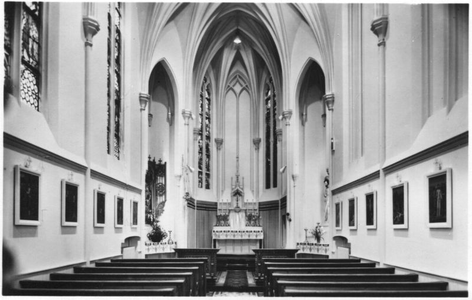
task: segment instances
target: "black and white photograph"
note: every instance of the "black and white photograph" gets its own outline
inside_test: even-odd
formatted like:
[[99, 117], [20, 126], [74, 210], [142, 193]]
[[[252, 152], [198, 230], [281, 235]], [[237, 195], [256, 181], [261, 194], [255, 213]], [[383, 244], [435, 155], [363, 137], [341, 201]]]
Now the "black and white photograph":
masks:
[[122, 228], [124, 224], [124, 199], [123, 197], [115, 196], [115, 228]]
[[15, 225], [22, 225], [35, 226], [40, 225], [40, 219], [41, 179], [40, 174], [19, 166], [15, 166], [15, 201], [14, 199], [15, 207]]
[[392, 200], [391, 204], [392, 210], [392, 223], [394, 229], [408, 229], [409, 213], [408, 208], [409, 210], [408, 203], [408, 182], [403, 182], [391, 187], [391, 194]]
[[[3, 1], [4, 22], [2, 239], [5, 253], [11, 252], [11, 264], [4, 273], [4, 295], [26, 296], [231, 297], [326, 297], [328, 293], [311, 281], [284, 287], [285, 278], [266, 284], [271, 275], [264, 264], [265, 259], [285, 258], [291, 272], [316, 261], [341, 259], [377, 274], [380, 266], [389, 268], [385, 282], [396, 282], [405, 272], [413, 274], [408, 286], [389, 283], [374, 291], [372, 280], [355, 289], [343, 283], [333, 288], [338, 298], [433, 297], [438, 298], [469, 297], [470, 191], [469, 123], [471, 110], [469, 98], [470, 32], [468, 1], [442, 2], [386, 1], [382, 2], [302, 1], [210, 2], [142, 1], [109, 2], [59, 1]], [[208, 269], [197, 280], [183, 279], [187, 283], [154, 288], [95, 288], [110, 284], [95, 278], [94, 286], [69, 285], [57, 289], [54, 272], [91, 271], [114, 264], [181, 263], [185, 259], [206, 259]], [[192, 273], [193, 265], [180, 270]]]
[[357, 218], [358, 220], [357, 213], [357, 197], [353, 197], [353, 198], [348, 199], [348, 225], [349, 229], [354, 230], [358, 229], [357, 228]]
[[446, 169], [427, 175], [428, 201], [429, 208], [428, 213], [428, 226], [431, 228], [451, 228], [452, 224], [452, 187], [451, 183], [452, 169]]
[[62, 201], [61, 205], [62, 209], [62, 226], [78, 226], [78, 213], [79, 191], [79, 185], [72, 182], [69, 182], [65, 180], [61, 180], [61, 197]]
[[365, 198], [366, 220], [366, 224], [365, 224], [367, 229], [377, 229], [377, 195], [376, 191], [375, 191], [365, 194]]
[[94, 198], [94, 227], [105, 227], [106, 215], [106, 193], [103, 192], [95, 189], [94, 193], [95, 197]]

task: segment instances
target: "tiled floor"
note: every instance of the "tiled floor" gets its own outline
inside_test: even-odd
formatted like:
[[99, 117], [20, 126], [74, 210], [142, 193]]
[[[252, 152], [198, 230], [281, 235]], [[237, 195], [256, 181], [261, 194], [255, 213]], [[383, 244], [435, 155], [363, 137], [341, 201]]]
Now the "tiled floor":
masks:
[[258, 297], [258, 294], [255, 292], [232, 292], [220, 291], [216, 291], [215, 293], [214, 291], [213, 297]]

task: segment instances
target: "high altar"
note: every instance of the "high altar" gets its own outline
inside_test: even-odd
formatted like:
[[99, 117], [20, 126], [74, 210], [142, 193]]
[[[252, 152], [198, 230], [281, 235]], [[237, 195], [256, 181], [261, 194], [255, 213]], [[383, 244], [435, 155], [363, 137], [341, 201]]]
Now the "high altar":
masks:
[[212, 244], [214, 248], [220, 248], [219, 254], [253, 254], [252, 249], [256, 249], [263, 248], [263, 230], [260, 223], [261, 219], [259, 213], [259, 207], [258, 202], [248, 200], [244, 201], [244, 178], [242, 184], [239, 182], [239, 173], [237, 170], [235, 185], [231, 180], [231, 199], [218, 201], [217, 212], [217, 222], [212, 231]]

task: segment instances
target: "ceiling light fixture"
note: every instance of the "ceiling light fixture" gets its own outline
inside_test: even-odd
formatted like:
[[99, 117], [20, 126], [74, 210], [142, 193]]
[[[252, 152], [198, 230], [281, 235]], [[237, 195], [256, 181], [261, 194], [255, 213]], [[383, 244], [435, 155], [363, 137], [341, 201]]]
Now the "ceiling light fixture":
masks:
[[242, 42], [239, 36], [239, 13], [237, 16], [237, 23], [236, 36], [234, 40], [232, 41], [237, 45], [238, 45]]

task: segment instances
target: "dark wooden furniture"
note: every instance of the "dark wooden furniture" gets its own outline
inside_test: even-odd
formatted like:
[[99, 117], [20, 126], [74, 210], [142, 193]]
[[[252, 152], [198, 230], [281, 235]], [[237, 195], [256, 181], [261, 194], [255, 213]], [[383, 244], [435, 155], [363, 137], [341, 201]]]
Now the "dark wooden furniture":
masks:
[[217, 254], [220, 249], [204, 248], [175, 248], [174, 250], [177, 254], [177, 258], [203, 258], [207, 259], [206, 272], [208, 278], [214, 280], [216, 279], [217, 265]]
[[300, 250], [298, 249], [275, 249], [270, 248], [266, 249], [252, 249], [255, 254], [255, 279], [258, 284], [263, 283], [265, 277], [264, 273], [263, 258], [295, 258], [295, 254]]

